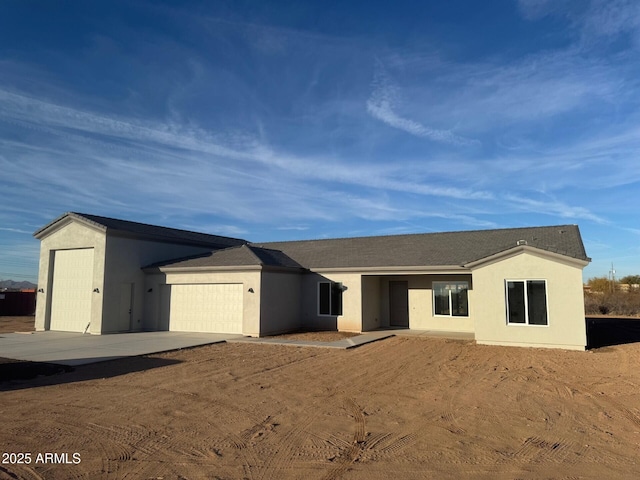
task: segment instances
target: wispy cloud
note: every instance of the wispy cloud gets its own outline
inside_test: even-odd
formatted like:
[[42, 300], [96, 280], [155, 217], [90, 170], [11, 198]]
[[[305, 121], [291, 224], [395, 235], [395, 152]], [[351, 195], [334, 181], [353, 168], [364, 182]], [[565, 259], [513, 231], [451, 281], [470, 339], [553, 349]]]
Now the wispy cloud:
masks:
[[596, 39], [601, 42], [604, 40], [622, 35], [631, 34], [637, 38], [640, 27], [640, 4], [634, 0], [587, 0], [576, 2], [569, 0], [518, 0], [518, 5], [524, 17], [530, 20], [538, 20], [543, 17], [552, 15], [567, 18], [571, 23], [572, 29], [578, 33], [584, 45], [592, 44]]
[[445, 130], [435, 129], [424, 125], [416, 121], [402, 117], [396, 113], [395, 108], [399, 94], [399, 90], [397, 86], [392, 85], [388, 77], [382, 72], [378, 71], [372, 84], [373, 90], [367, 102], [367, 110], [371, 116], [396, 129], [402, 130], [412, 135], [438, 142], [459, 146], [479, 146], [480, 142], [478, 140], [466, 138], [462, 136], [454, 134], [451, 130]]
[[[452, 186], [434, 185], [405, 179], [406, 172], [402, 165], [361, 163], [355, 164], [315, 154], [305, 157], [279, 152], [252, 135], [214, 135], [200, 128], [138, 120], [84, 111], [0, 89], [0, 99], [6, 100], [0, 107], [0, 115], [24, 126], [32, 125], [58, 140], [47, 146], [36, 146], [14, 141], [4, 144], [12, 149], [30, 150], [29, 161], [47, 163], [47, 167], [27, 170], [14, 161], [4, 161], [5, 171], [24, 187], [30, 185], [50, 191], [62, 190], [56, 197], [63, 203], [99, 205], [105, 203], [125, 209], [132, 199], [113, 193], [132, 191], [122, 186], [129, 184], [140, 194], [144, 192], [152, 202], [149, 210], [168, 204], [167, 199], [180, 198], [180, 209], [201, 209], [202, 200], [191, 197], [189, 192], [200, 191], [212, 211], [226, 212], [237, 218], [264, 218], [266, 207], [278, 199], [291, 198], [287, 212], [294, 218], [327, 216], [312, 206], [320, 195], [308, 182], [317, 181], [433, 196], [456, 198], [491, 198], [490, 193]], [[67, 162], [77, 162], [78, 170], [61, 169], [47, 162], [52, 155], [69, 155], [68, 142], [74, 149]], [[280, 182], [286, 182], [289, 186], [274, 195], [265, 192], [279, 190], [270, 169], [279, 171]], [[387, 214], [375, 209], [355, 209], [364, 217]], [[78, 175], [101, 179], [99, 186], [79, 181]], [[263, 190], [272, 201], [259, 205], [256, 194]], [[218, 185], [214, 190], [206, 189], [209, 184]], [[302, 180], [307, 186], [299, 187]]]
[[0, 231], [3, 231], [16, 233], [29, 234], [34, 233], [31, 231], [29, 231], [16, 228], [10, 228], [0, 227]]
[[563, 11], [569, 4], [570, 0], [517, 0], [518, 5], [525, 18], [533, 20], [552, 14]]
[[637, 31], [640, 27], [640, 4], [634, 0], [592, 0], [588, 9], [580, 19], [581, 24], [586, 32], [593, 35], [610, 37]]
[[[305, 237], [478, 228], [576, 221], [595, 232], [603, 227], [636, 239], [634, 202], [640, 175], [636, 152], [640, 149], [640, 67], [637, 63], [640, 4], [632, 0], [515, 0], [519, 10], [494, 8], [495, 22], [528, 22], [524, 30], [455, 25], [457, 34], [443, 34], [436, 13], [410, 26], [416, 13], [394, 8], [392, 15], [404, 15], [401, 29], [392, 21], [372, 27], [386, 8], [371, 5], [372, 15], [358, 16], [356, 29], [348, 28], [349, 18], [328, 29], [323, 6], [300, 6], [298, 22], [277, 10], [205, 7], [197, 11], [179, 6], [142, 5], [160, 25], [114, 24], [93, 18], [100, 28], [86, 27], [84, 47], [72, 51], [53, 40], [45, 52], [15, 44], [0, 61], [0, 196], [3, 201], [0, 236], [13, 246], [18, 238], [28, 243], [32, 231], [68, 209], [259, 240], [286, 235]], [[321, 20], [311, 26], [303, 20], [311, 12]], [[603, 233], [602, 238], [612, 246], [620, 242]], [[445, 1], [437, 11], [452, 8]]]
[[609, 223], [599, 216], [594, 214], [584, 207], [580, 206], [572, 206], [560, 201], [554, 199], [546, 200], [540, 200], [528, 198], [518, 195], [505, 195], [505, 199], [513, 203], [516, 207], [530, 212], [534, 212], [546, 215], [578, 220], [579, 219], [588, 220], [602, 224]]

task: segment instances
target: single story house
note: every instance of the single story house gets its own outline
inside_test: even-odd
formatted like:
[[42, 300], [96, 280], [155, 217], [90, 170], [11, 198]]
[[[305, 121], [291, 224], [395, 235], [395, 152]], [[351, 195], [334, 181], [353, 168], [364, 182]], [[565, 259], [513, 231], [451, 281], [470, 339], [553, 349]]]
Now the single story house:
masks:
[[577, 225], [569, 225], [300, 241], [260, 243], [78, 213], [66, 213], [33, 234], [41, 243], [36, 330], [62, 330], [97, 334], [150, 330], [213, 332], [263, 336], [304, 328], [362, 332], [386, 327], [472, 333], [478, 343], [484, 344], [585, 349], [586, 333], [581, 270], [589, 263]]

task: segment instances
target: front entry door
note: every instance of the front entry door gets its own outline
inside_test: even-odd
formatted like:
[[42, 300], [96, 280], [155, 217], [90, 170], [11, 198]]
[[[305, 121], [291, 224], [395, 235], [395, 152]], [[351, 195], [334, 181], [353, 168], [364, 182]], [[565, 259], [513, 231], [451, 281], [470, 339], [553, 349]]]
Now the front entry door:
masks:
[[390, 322], [390, 326], [404, 327], [409, 328], [408, 290], [408, 282], [404, 281], [389, 281], [389, 290]]
[[120, 283], [120, 296], [118, 326], [117, 331], [129, 331], [133, 330], [132, 321], [133, 295], [134, 283]]

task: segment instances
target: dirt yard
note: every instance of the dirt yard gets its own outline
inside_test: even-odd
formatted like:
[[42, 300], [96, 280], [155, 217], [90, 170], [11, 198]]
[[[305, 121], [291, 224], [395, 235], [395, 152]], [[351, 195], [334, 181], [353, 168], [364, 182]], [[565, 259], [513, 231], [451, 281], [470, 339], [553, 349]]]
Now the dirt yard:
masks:
[[26, 332], [30, 332], [35, 330], [35, 317], [31, 316], [0, 316], [0, 333]]
[[0, 479], [366, 479], [422, 479], [427, 478], [516, 479], [639, 478], [640, 464], [640, 342], [579, 352], [484, 346], [444, 339], [395, 337], [348, 351], [253, 344], [223, 344], [81, 367], [69, 372], [0, 383], [0, 451], [7, 453], [31, 453], [31, 464], [15, 465], [16, 456], [4, 455], [0, 462]]

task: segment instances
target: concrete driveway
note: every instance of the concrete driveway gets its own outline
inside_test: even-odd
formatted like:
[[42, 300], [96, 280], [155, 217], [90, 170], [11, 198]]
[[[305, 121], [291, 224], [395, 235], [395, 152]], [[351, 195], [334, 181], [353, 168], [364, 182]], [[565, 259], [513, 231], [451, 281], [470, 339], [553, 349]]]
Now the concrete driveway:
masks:
[[26, 333], [0, 333], [0, 357], [26, 361], [45, 362], [74, 366], [122, 358], [162, 352], [222, 342], [228, 340], [242, 337], [242, 335], [202, 333], [172, 332], [146, 332], [93, 335], [67, 332], [46, 331]]

